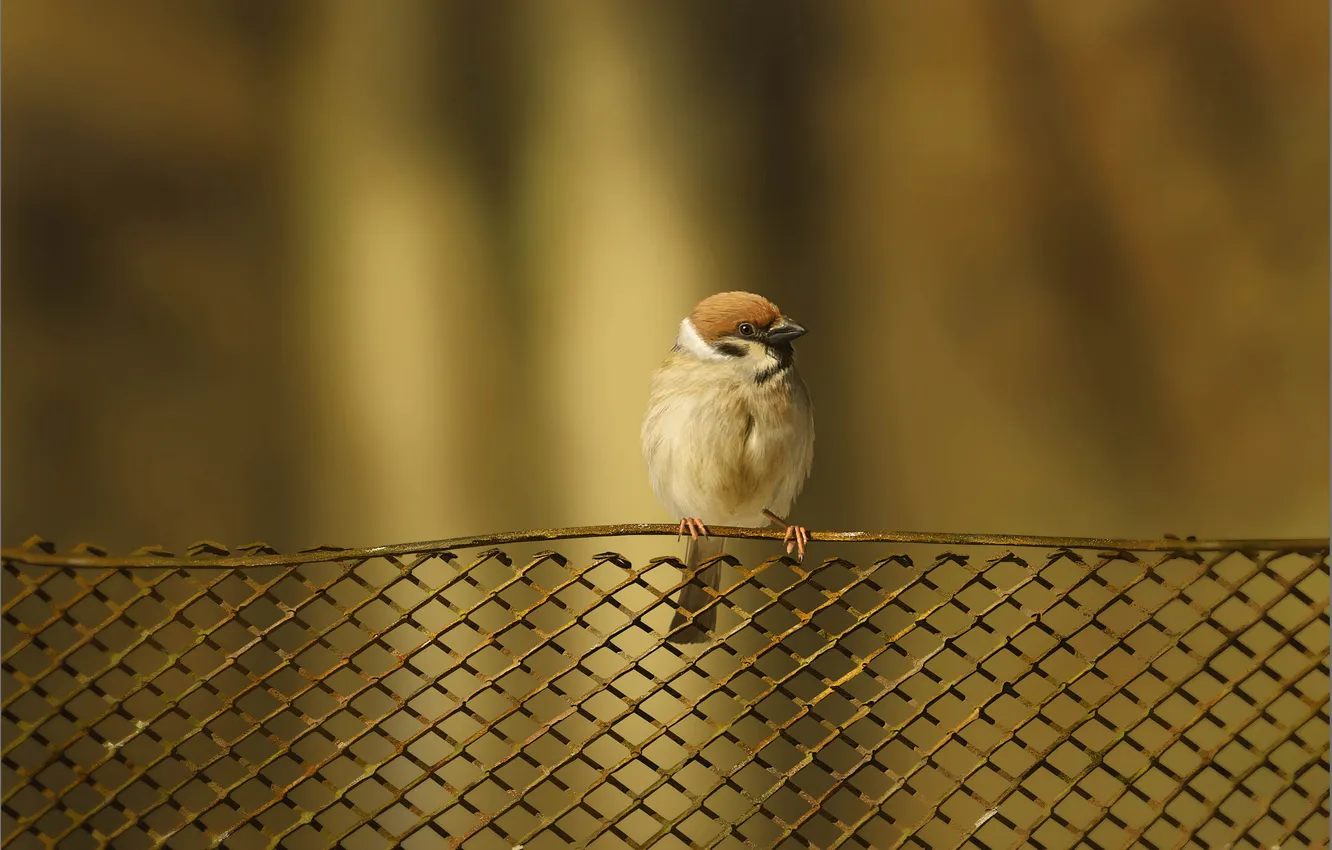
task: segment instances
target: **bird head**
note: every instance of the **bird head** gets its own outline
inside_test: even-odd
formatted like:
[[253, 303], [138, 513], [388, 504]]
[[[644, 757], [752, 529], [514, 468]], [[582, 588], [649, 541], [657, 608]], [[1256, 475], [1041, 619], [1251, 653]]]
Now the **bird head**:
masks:
[[754, 293], [734, 291], [713, 295], [700, 302], [682, 323], [676, 347], [702, 359], [728, 364], [762, 384], [787, 370], [794, 362], [793, 341], [806, 332], [805, 328], [785, 316], [774, 303]]

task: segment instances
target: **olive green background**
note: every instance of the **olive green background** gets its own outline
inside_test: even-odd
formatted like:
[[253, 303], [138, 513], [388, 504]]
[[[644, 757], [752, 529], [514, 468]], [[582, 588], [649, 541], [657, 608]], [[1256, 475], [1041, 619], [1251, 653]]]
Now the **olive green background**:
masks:
[[815, 471], [795, 515], [810, 527], [1090, 535], [1316, 536], [1328, 532], [1328, 8], [1309, 2], [711, 3], [210, 3], [11, 0], [3, 6], [3, 542], [11, 546], [38, 532], [65, 548], [85, 539], [119, 552], [154, 542], [180, 552], [187, 542], [370, 545], [518, 528], [670, 520], [653, 501], [638, 451], [648, 375], [670, 346], [677, 323], [699, 297], [728, 287], [762, 291], [811, 330], [798, 349], [817, 407]]

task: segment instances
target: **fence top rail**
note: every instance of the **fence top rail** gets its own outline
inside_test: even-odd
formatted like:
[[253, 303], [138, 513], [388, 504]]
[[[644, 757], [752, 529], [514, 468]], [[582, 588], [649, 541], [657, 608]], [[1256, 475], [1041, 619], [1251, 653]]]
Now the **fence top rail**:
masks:
[[[0, 562], [44, 567], [104, 569], [150, 568], [220, 569], [280, 566], [437, 553], [455, 550], [535, 542], [607, 537], [678, 536], [678, 525], [633, 523], [492, 533], [428, 541], [363, 548], [346, 548], [324, 545], [292, 553], [279, 553], [261, 541], [232, 549], [211, 541], [199, 541], [186, 547], [189, 557], [180, 557], [157, 546], [147, 546], [125, 556], [108, 556], [105, 550], [90, 544], [79, 544], [67, 553], [57, 553], [52, 543], [35, 536], [21, 546], [0, 548]], [[1250, 539], [1201, 539], [1169, 536], [1158, 539], [1123, 539], [1088, 537], [1062, 537], [1013, 534], [982, 534], [897, 531], [810, 531], [809, 539], [814, 542], [923, 544], [930, 545], [1029, 547], [1137, 552], [1273, 551], [1312, 554], [1328, 551], [1330, 538]], [[782, 529], [708, 526], [712, 536], [736, 539], [783, 539]]]

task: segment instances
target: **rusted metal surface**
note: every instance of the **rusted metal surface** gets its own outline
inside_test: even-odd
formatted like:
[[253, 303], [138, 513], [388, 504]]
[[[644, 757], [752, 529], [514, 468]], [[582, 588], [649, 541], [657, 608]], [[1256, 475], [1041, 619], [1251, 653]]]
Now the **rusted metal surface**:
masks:
[[[436, 847], [493, 848], [1040, 847], [1318, 847], [1328, 834], [1328, 541], [1137, 541], [984, 535], [812, 532], [813, 542], [852, 544], [856, 557], [728, 563], [715, 642], [682, 649], [663, 640], [674, 592], [687, 580], [674, 557], [634, 564], [612, 551], [576, 561], [551, 551], [510, 556], [535, 541], [676, 533], [675, 526], [638, 525], [526, 532], [358, 550], [325, 547], [284, 556], [259, 543], [233, 550], [204, 540], [181, 559], [154, 546], [117, 559], [87, 545], [62, 555], [40, 540], [3, 552], [3, 842], [6, 847]], [[732, 536], [780, 539], [781, 531], [712, 529]]]
[[[261, 541], [236, 547], [237, 554], [215, 541], [199, 541], [186, 548], [190, 557], [180, 558], [158, 546], [145, 546], [126, 557], [108, 557], [104, 549], [81, 543], [68, 554], [56, 553], [50, 543], [34, 536], [22, 547], [0, 548], [0, 558], [29, 564], [94, 569], [179, 566], [195, 569], [293, 565], [376, 557], [416, 555], [463, 549], [588, 538], [644, 536], [678, 536], [678, 525], [659, 524], [620, 524], [500, 533], [358, 549], [324, 545], [294, 553], [280, 554]], [[1274, 550], [1314, 553], [1327, 546], [1326, 538], [1267, 540], [1199, 540], [1194, 538], [1132, 539], [1056, 537], [1025, 535], [909, 532], [810, 531], [810, 541], [836, 543], [882, 543], [1124, 550], [1137, 552], [1250, 551]], [[715, 526], [709, 528], [717, 536], [739, 539], [783, 539], [783, 529]]]

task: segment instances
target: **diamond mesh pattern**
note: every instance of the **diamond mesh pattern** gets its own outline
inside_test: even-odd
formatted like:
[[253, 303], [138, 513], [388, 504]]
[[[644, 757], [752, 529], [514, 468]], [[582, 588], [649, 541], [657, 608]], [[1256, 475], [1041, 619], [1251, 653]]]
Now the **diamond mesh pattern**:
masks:
[[518, 561], [499, 549], [348, 556], [332, 561], [224, 569], [181, 566], [97, 570], [32, 565], [7, 549], [3, 570], [3, 839], [6, 847], [298, 847], [628, 848], [1275, 847], [1314, 846], [1328, 836], [1328, 573], [1325, 551], [1253, 550], [1148, 553], [1114, 549], [899, 546], [887, 555], [864, 544], [865, 564], [835, 558], [801, 567], [783, 558], [727, 571], [717, 642], [680, 649], [643, 623], [669, 620], [670, 596], [682, 583], [679, 561], [665, 557], [637, 567], [613, 552], [577, 564], [552, 551]]

